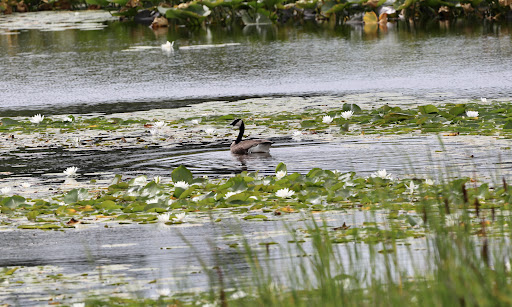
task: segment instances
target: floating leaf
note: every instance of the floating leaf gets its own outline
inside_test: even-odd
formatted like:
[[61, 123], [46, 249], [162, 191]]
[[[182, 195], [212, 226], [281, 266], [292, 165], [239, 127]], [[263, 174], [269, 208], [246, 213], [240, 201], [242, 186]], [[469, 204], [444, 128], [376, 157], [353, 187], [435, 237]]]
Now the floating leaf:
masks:
[[342, 107], [342, 111], [353, 111], [355, 113], [359, 113], [363, 110], [356, 104], [354, 104], [344, 103]]
[[511, 130], [512, 128], [512, 120], [508, 120], [505, 124], [503, 128], [505, 130]]
[[280, 171], [282, 171], [287, 172], [287, 168], [285, 164], [282, 162], [278, 164], [275, 171], [276, 171], [276, 173]]
[[465, 113], [466, 109], [465, 105], [461, 104], [459, 104], [454, 107], [452, 107], [449, 111], [450, 114], [454, 116], [457, 116], [462, 114]]
[[19, 125], [20, 123], [21, 122], [8, 118], [2, 118], [2, 125], [6, 126], [10, 126]]
[[363, 15], [363, 20], [365, 24], [377, 24], [378, 22], [378, 18], [375, 12], [371, 11], [369, 12], [365, 12], [364, 17]]
[[78, 189], [74, 189], [70, 191], [64, 196], [63, 201], [67, 204], [72, 204], [84, 199], [86, 199], [89, 195], [88, 191], [86, 189], [82, 188]]
[[21, 196], [17, 195], [15, 195], [13, 196], [2, 199], [2, 203], [1, 201], [2, 206], [13, 209], [24, 203], [25, 203], [25, 198]]
[[430, 114], [439, 113], [439, 109], [435, 106], [430, 104], [429, 105], [421, 106], [418, 107], [419, 111], [423, 114]]
[[266, 220], [268, 219], [267, 216], [263, 215], [249, 215], [247, 216], [246, 216], [242, 219], [246, 220], [261, 219]]
[[172, 171], [171, 176], [172, 180], [176, 183], [176, 182], [183, 181], [189, 184], [191, 184], [193, 180], [193, 176], [191, 172], [185, 167], [181, 164], [180, 166]]

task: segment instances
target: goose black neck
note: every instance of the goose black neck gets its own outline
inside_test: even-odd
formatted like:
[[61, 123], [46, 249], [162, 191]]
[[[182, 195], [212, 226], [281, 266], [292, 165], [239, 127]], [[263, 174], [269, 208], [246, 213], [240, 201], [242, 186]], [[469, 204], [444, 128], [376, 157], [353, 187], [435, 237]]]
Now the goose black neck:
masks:
[[235, 142], [235, 144], [237, 144], [241, 142], [244, 132], [245, 128], [245, 126], [242, 120], [239, 130], [240, 128], [238, 136]]

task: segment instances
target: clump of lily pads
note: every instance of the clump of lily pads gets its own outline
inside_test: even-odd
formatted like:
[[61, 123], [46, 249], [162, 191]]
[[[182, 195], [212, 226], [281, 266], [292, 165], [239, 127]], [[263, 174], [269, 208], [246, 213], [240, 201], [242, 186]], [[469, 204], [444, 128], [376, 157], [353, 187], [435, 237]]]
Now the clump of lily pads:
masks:
[[[498, 208], [510, 210], [510, 200], [508, 184], [498, 187], [493, 187], [487, 183], [476, 186], [471, 185], [469, 178], [458, 179], [435, 185], [430, 179], [397, 179], [384, 170], [377, 170], [371, 177], [359, 177], [354, 173], [343, 173], [315, 168], [306, 174], [288, 173], [285, 165], [281, 163], [277, 166], [275, 175], [262, 176], [257, 173], [243, 172], [230, 178], [211, 179], [195, 176], [182, 165], [171, 172], [172, 181], [164, 182], [159, 177], [149, 182], [145, 176], [124, 180], [119, 174], [109, 186], [102, 190], [73, 189], [61, 195], [57, 195], [49, 199], [29, 199], [19, 195], [9, 195], [9, 191], [1, 190], [0, 209], [4, 226], [26, 229], [58, 229], [99, 222], [152, 224], [159, 223], [170, 226], [190, 222], [195, 212], [214, 212], [218, 209], [229, 210], [234, 218], [249, 221], [265, 221], [285, 218], [289, 214], [306, 214], [336, 210], [363, 210], [379, 212], [386, 212], [386, 216], [399, 231], [390, 232], [394, 237], [421, 236], [427, 230], [423, 226], [425, 210], [438, 212], [440, 218], [449, 220], [460, 208], [475, 207], [474, 223], [483, 215], [493, 215], [489, 211]], [[354, 239], [354, 232], [365, 240], [382, 240], [388, 236], [388, 229], [361, 227], [353, 227], [347, 232], [336, 233], [334, 240], [338, 242], [346, 242]]]

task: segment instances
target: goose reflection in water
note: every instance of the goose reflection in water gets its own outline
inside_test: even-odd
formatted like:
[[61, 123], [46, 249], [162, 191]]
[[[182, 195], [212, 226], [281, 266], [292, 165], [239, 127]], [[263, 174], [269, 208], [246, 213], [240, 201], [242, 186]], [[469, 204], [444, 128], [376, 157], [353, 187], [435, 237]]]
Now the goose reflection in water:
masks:
[[249, 155], [244, 155], [232, 154], [232, 158], [233, 157], [241, 163], [242, 169], [244, 171], [248, 171], [247, 165], [253, 163], [251, 162], [260, 161], [268, 161], [272, 160], [272, 156], [270, 153], [266, 152], [264, 153], [253, 153]]

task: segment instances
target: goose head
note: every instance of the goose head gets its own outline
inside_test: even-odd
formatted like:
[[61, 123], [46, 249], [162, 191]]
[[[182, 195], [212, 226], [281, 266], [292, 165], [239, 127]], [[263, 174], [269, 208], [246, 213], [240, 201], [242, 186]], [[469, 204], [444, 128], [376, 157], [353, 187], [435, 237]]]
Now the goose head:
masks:
[[232, 125], [234, 127], [240, 127], [242, 125], [243, 121], [240, 119], [236, 119], [229, 125]]

